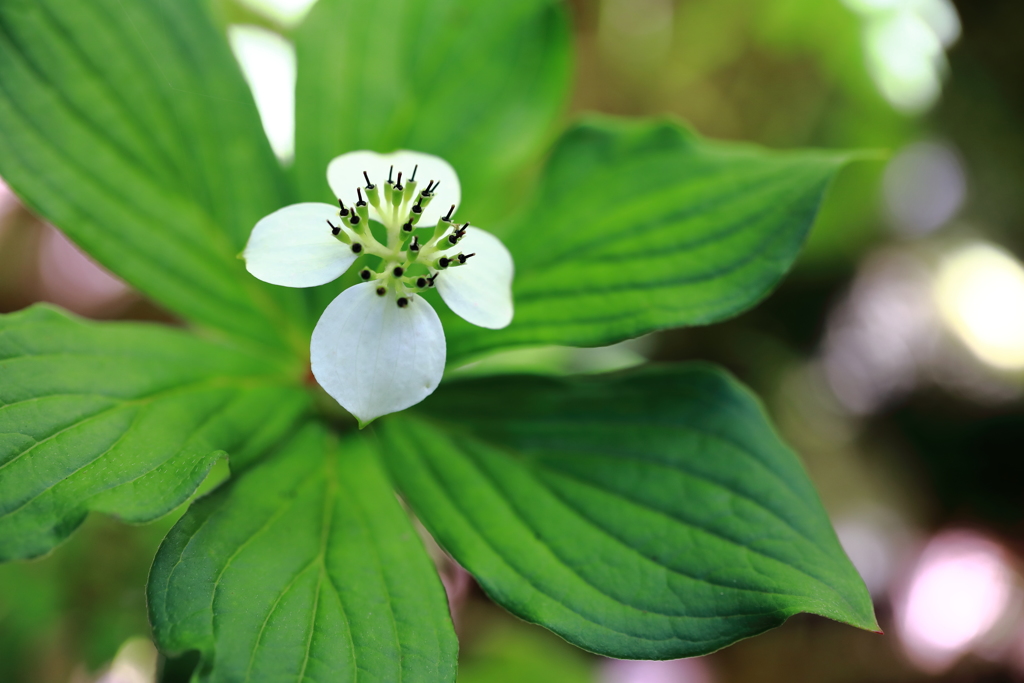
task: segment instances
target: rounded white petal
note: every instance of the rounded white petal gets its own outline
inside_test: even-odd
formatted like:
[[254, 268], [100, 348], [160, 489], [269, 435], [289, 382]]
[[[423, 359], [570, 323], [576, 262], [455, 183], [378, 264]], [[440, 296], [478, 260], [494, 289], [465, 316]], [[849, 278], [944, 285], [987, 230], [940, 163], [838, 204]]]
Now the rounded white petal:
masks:
[[421, 401], [436, 389], [444, 372], [446, 349], [443, 328], [434, 309], [422, 297], [414, 297], [407, 307], [399, 308], [392, 293], [382, 297], [376, 294], [377, 283], [360, 283], [345, 290], [327, 307], [313, 331], [311, 342], [311, 366], [313, 374], [321, 386], [364, 425], [377, 417], [404, 409]]
[[451, 256], [461, 252], [466, 254], [475, 253], [464, 265], [441, 271], [436, 280], [436, 286], [442, 298], [452, 311], [472, 324], [491, 329], [502, 329], [511, 322], [513, 315], [513, 305], [511, 288], [514, 272], [514, 266], [511, 254], [499, 239], [486, 231], [470, 226], [465, 236], [456, 247], [447, 251]]
[[[457, 174], [452, 166], [442, 158], [421, 152], [401, 150], [388, 154], [381, 154], [370, 151], [355, 151], [337, 157], [328, 164], [327, 178], [332, 191], [347, 204], [356, 200], [356, 187], [365, 187], [364, 170], [372, 182], [381, 188], [389, 176], [389, 170], [393, 165], [395, 181], [399, 172], [403, 172], [403, 181], [408, 178], [416, 167], [417, 191], [425, 189], [429, 181], [441, 181], [437, 193], [422, 215], [418, 225], [435, 225], [439, 218], [447, 213], [451, 205], [458, 205], [461, 199], [461, 190]], [[371, 218], [380, 222], [380, 217], [371, 205], [370, 210]]]
[[293, 287], [311, 287], [327, 283], [339, 277], [358, 258], [349, 246], [336, 239], [326, 221], [339, 225], [338, 207], [319, 203], [302, 203], [285, 207], [261, 219], [254, 228], [242, 254], [248, 271], [259, 279], [272, 284]]

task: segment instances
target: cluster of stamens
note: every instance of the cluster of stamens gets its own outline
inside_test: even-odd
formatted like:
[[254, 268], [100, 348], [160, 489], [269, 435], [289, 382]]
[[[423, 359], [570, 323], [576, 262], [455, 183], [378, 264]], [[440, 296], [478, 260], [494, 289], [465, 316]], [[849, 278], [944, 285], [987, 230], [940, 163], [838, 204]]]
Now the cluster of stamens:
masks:
[[[363, 281], [379, 283], [375, 292], [382, 297], [392, 293], [400, 309], [408, 306], [414, 295], [433, 287], [441, 271], [463, 265], [475, 254], [449, 253], [465, 236], [469, 223], [460, 226], [452, 222], [455, 205], [433, 226], [422, 226], [418, 224], [424, 211], [434, 198], [440, 182], [430, 181], [424, 190], [417, 192], [416, 167], [403, 185], [402, 171], [393, 179], [394, 169], [392, 165], [386, 182], [381, 186], [374, 184], [366, 171], [362, 173], [367, 185], [356, 188], [357, 202], [348, 206], [339, 198], [338, 226], [327, 220], [333, 235], [351, 248], [354, 253], [378, 258], [379, 265], [363, 267], [358, 274]], [[371, 232], [369, 206], [374, 208], [382, 221], [386, 236], [383, 243]]]

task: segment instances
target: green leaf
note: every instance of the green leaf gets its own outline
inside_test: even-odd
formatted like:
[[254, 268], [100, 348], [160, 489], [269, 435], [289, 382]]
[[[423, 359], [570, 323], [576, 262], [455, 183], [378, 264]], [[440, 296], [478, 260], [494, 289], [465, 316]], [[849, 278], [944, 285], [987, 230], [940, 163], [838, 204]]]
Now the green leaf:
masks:
[[201, 0], [94, 0], [69, 3], [64, 0], [3, 0], [0, 11], [0, 174], [35, 211], [55, 224], [106, 267], [161, 304], [195, 322], [266, 344], [282, 344], [278, 297], [298, 296], [265, 288], [247, 274], [237, 256], [257, 219], [285, 204], [281, 171], [269, 148], [250, 93], [224, 40], [210, 21]]
[[148, 521], [167, 513], [190, 496], [218, 460], [229, 450], [236, 470], [276, 442], [306, 408], [308, 398], [279, 363], [225, 346], [203, 341], [178, 330], [144, 323], [86, 323], [44, 306], [0, 317], [0, 561], [42, 555], [72, 532], [90, 511], [104, 512], [134, 523]]
[[541, 152], [562, 111], [569, 88], [571, 53], [568, 22], [563, 4], [556, 0], [519, 0], [515, 2], [483, 3], [473, 0], [376, 0], [372, 2], [320, 0], [296, 35], [299, 68], [297, 88], [296, 170], [303, 197], [311, 201], [331, 199], [325, 176], [327, 163], [336, 155], [363, 148], [384, 152], [404, 148], [436, 154], [450, 161], [459, 173], [466, 212], [480, 221], [495, 215], [482, 200], [507, 201], [514, 192], [500, 184]]
[[167, 537], [156, 558], [149, 582], [149, 605], [157, 644], [169, 653], [197, 649], [202, 652], [201, 681], [318, 682], [357, 681], [454, 681], [457, 643], [440, 579], [407, 515], [396, 500], [381, 466], [360, 436], [338, 442], [321, 427], [312, 423], [274, 454], [224, 488], [194, 504]]
[[488, 624], [482, 633], [474, 633], [471, 650], [460, 657], [458, 683], [597, 683], [596, 660], [547, 632], [517, 621], [511, 623]]
[[703, 140], [672, 122], [629, 122], [600, 118], [581, 124], [565, 135], [547, 166], [538, 195], [503, 239], [514, 255], [517, 271], [514, 287], [515, 317], [510, 327], [495, 332], [459, 323], [452, 315], [445, 319], [451, 359], [497, 347], [544, 344], [599, 346], [660, 329], [712, 323], [737, 314], [763, 299], [791, 266], [814, 220], [827, 186], [849, 155], [824, 152], [772, 152], [752, 146]]
[[494, 600], [527, 621], [542, 624], [582, 648], [613, 657], [663, 659], [705, 654], [778, 625], [797, 612], [811, 612], [867, 629], [878, 629], [867, 590], [839, 544], [814, 489], [794, 454], [777, 439], [756, 399], [722, 370], [692, 364], [577, 380], [516, 376], [449, 384], [421, 406], [420, 417], [406, 413], [381, 423], [388, 469], [419, 517], [444, 548], [475, 577]]

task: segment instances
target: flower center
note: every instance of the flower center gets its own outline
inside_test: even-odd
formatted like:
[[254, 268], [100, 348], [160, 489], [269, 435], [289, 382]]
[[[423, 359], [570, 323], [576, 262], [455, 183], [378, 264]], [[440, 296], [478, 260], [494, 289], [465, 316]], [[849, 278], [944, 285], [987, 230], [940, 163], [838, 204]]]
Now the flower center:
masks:
[[[357, 201], [347, 207], [339, 197], [339, 225], [328, 222], [333, 235], [356, 253], [376, 257], [378, 263], [362, 268], [358, 274], [363, 281], [377, 283], [376, 293], [380, 296], [392, 296], [399, 308], [406, 308], [417, 294], [434, 287], [436, 278], [445, 270], [464, 265], [473, 254], [465, 254], [454, 249], [464, 237], [469, 226], [468, 222], [460, 226], [452, 222], [455, 204], [433, 225], [419, 225], [423, 212], [435, 197], [439, 182], [431, 181], [420, 191], [416, 179], [417, 165], [403, 182], [403, 172], [399, 171], [396, 176], [392, 165], [386, 182], [375, 184], [364, 170], [365, 185], [356, 186]], [[384, 228], [383, 241], [371, 229], [369, 207], [374, 209]]]

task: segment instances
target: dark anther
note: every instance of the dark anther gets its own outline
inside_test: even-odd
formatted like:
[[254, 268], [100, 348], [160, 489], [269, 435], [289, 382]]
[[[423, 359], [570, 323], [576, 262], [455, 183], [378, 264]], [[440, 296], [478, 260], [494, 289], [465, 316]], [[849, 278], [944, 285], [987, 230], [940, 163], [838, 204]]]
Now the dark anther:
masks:
[[414, 182], [415, 180], [416, 173], [418, 169], [418, 165], [414, 165], [414, 170], [409, 180], [409, 182]]
[[359, 243], [352, 243], [351, 248], [352, 252], [357, 254], [362, 252], [362, 245]]
[[446, 269], [451, 261], [446, 257], [441, 257], [438, 262], [438, 267], [441, 269]]
[[343, 203], [341, 199], [339, 197], [338, 201], [340, 208], [340, 215], [343, 216], [347, 216], [349, 212], [349, 210], [345, 208]]
[[413, 230], [413, 226], [411, 222], [405, 222], [407, 223], [403, 224], [402, 229], [406, 232], [412, 232]]
[[420, 203], [421, 199], [411, 209], [413, 213], [418, 214], [422, 214], [422, 207]]
[[379, 296], [384, 296], [386, 293], [386, 288], [382, 286], [383, 287], [378, 287], [376, 290], [376, 294]]
[[340, 233], [340, 227], [333, 225], [328, 219], [327, 222], [328, 224], [331, 228], [332, 234], [336, 236]]
[[360, 277], [364, 280], [368, 280], [371, 278], [372, 274], [370, 270], [368, 269], [363, 269], [360, 273]]
[[455, 209], [455, 205], [453, 204], [450, 208], [449, 212], [447, 214], [443, 219], [444, 221], [449, 222]]
[[432, 287], [434, 286], [434, 282], [438, 275], [438, 273], [436, 273], [429, 278], [428, 277], [429, 286]]
[[373, 184], [370, 180], [366, 171], [364, 171], [363, 174], [367, 184], [366, 183], [366, 188], [367, 190], [371, 190], [375, 187]]
[[357, 206], [366, 206], [366, 202], [364, 200], [361, 192], [361, 188], [357, 188], [357, 193], [358, 199]]
[[400, 191], [404, 189], [401, 183], [402, 177], [402, 172], [399, 172], [397, 177], [397, 181], [395, 185], [395, 189]]
[[468, 222], [458, 228], [450, 235], [448, 237], [450, 244], [455, 245], [465, 236], [469, 224]]
[[404, 273], [404, 269], [400, 266], [396, 266], [393, 270], [393, 274], [397, 277], [401, 277]]
[[391, 165], [389, 170], [388, 183], [392, 183], [393, 165]]
[[401, 298], [398, 298], [397, 303], [398, 307], [403, 308], [407, 306], [409, 302], [408, 298], [403, 297], [399, 297]]
[[356, 225], [360, 222], [361, 218], [357, 215], [355, 211], [351, 212], [350, 222], [352, 226]]
[[459, 253], [458, 257], [460, 264], [464, 264], [469, 258], [476, 255], [475, 253], [471, 253], [466, 255], [460, 254]]
[[416, 282], [416, 286], [419, 288], [423, 288], [427, 286], [428, 281], [427, 278], [423, 277], [419, 277]]
[[417, 252], [420, 250], [420, 244], [419, 246], [418, 236], [414, 235], [409, 247], [410, 251]]
[[434, 186], [434, 181], [429, 181], [427, 187], [421, 193], [423, 197], [430, 197], [431, 193]]

